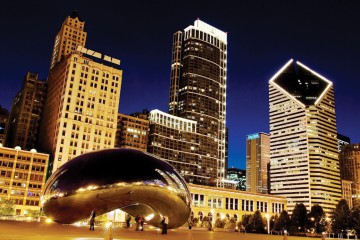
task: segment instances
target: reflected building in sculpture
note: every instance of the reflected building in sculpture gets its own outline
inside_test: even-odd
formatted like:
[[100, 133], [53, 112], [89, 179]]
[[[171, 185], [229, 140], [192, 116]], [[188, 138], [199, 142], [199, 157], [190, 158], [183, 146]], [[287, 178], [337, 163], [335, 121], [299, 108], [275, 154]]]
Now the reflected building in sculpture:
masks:
[[291, 59], [270, 79], [269, 84], [270, 140], [270, 180], [271, 194], [286, 196], [289, 202], [288, 209], [292, 210], [297, 203], [303, 203], [309, 211], [312, 205], [320, 204], [326, 213], [330, 214], [341, 197], [341, 191], [340, 174], [337, 145], [337, 132], [333, 83], [324, 77], [299, 62], [295, 62]]
[[135, 216], [139, 214], [144, 216], [147, 223], [157, 227], [161, 227], [161, 220], [164, 215], [169, 216], [169, 228], [181, 227], [188, 219], [190, 215], [190, 194], [185, 182], [172, 166], [164, 161], [140, 151], [127, 149], [108, 149], [85, 154], [77, 157], [63, 165], [50, 177], [46, 184], [42, 200], [44, 212], [47, 216], [60, 223], [74, 223], [88, 218], [91, 211], [95, 209], [97, 216], [119, 208], [123, 211]]

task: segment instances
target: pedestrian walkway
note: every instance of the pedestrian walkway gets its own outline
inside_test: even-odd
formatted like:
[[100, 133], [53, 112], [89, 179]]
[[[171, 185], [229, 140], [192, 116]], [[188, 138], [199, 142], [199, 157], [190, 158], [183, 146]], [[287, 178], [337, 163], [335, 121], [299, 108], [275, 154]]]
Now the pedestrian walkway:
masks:
[[[116, 227], [112, 228], [111, 235], [109, 234], [109, 230], [104, 227], [96, 226], [94, 231], [89, 231], [87, 226], [62, 225], [54, 223], [48, 224], [44, 223], [0, 221], [0, 240], [104, 240], [109, 239], [109, 235], [113, 240], [187, 240], [272, 240], [283, 240], [284, 236], [276, 235], [254, 234], [245, 234], [235, 232], [225, 231], [188, 230], [184, 228], [178, 229], [169, 229], [167, 235], [161, 235], [161, 229], [146, 227], [144, 231], [136, 231], [132, 228], [122, 228]], [[304, 240], [310, 238], [288, 236], [287, 240]]]

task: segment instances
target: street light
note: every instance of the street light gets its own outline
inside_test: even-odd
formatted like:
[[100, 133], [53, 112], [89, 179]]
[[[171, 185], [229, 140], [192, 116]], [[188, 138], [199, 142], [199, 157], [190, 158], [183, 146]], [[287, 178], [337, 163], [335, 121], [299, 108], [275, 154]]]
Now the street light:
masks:
[[269, 235], [270, 233], [270, 216], [267, 212], [266, 214], [267, 222], [267, 231]]

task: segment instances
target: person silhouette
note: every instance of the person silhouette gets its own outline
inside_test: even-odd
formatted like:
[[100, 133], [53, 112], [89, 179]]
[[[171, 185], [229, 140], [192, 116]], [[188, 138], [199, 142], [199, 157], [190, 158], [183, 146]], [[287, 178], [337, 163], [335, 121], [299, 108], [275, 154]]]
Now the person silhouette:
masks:
[[89, 230], [93, 230], [94, 232], [94, 227], [96, 214], [95, 210], [93, 210], [90, 215], [90, 217], [89, 222], [90, 226]]

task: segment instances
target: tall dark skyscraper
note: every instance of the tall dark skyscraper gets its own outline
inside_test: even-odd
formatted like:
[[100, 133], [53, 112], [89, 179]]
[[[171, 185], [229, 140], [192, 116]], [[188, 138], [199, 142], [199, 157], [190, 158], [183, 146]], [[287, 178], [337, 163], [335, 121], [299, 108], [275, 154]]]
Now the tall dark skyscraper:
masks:
[[5, 142], [7, 130], [8, 121], [9, 113], [7, 109], [1, 107], [1, 104], [0, 107], [0, 144], [3, 146], [5, 146]]
[[28, 72], [24, 78], [24, 80], [22, 88], [15, 97], [12, 104], [9, 120], [7, 138], [6, 142], [7, 146], [12, 147], [19, 146], [23, 149], [30, 150], [37, 147], [40, 119], [42, 114], [45, 98], [46, 97], [47, 83], [38, 79], [38, 74], [34, 73]]
[[170, 84], [169, 113], [176, 116], [198, 122], [196, 125], [197, 139], [199, 144], [197, 151], [198, 157], [196, 163], [199, 167], [197, 174], [207, 178], [218, 186], [223, 186], [222, 180], [225, 178], [226, 138], [226, 90], [227, 56], [227, 33], [215, 28], [200, 20], [195, 20], [194, 25], [189, 26], [182, 31], [176, 32], [173, 37], [173, 45]]

